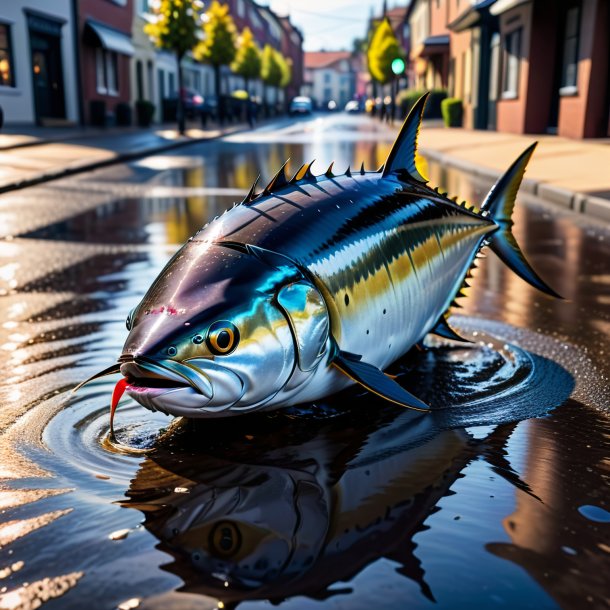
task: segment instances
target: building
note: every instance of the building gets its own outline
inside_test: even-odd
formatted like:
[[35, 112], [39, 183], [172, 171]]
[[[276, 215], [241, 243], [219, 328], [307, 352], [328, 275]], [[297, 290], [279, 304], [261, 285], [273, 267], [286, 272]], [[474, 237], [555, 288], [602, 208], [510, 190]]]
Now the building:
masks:
[[138, 0], [78, 0], [79, 16], [80, 67], [85, 123], [99, 122], [99, 111], [96, 116], [95, 108], [103, 104], [107, 115], [114, 114], [118, 104], [131, 102], [131, 78], [130, 61], [135, 52], [132, 40], [133, 2]]
[[412, 0], [407, 9], [406, 19], [409, 23], [410, 37], [410, 47], [409, 58], [412, 63], [415, 81], [414, 88], [420, 90], [444, 89], [448, 87], [449, 67], [449, 49], [450, 39], [447, 27], [448, 19], [448, 0]]
[[498, 0], [489, 10], [499, 18], [500, 44], [498, 79], [497, 130], [515, 133], [555, 133], [572, 138], [605, 137], [610, 136], [610, 79], [609, 75], [610, 39], [608, 31], [610, 4], [607, 0]]
[[278, 18], [282, 29], [281, 52], [289, 61], [291, 66], [291, 80], [285, 91], [285, 97], [289, 100], [299, 95], [304, 81], [304, 65], [303, 36], [300, 30], [291, 23], [289, 16]]
[[463, 126], [467, 128], [496, 129], [496, 106], [498, 94], [498, 79], [500, 55], [499, 50], [500, 41], [498, 19], [490, 13], [490, 8], [497, 0], [481, 0], [465, 4], [459, 0], [448, 0], [448, 26], [450, 33], [449, 95], [461, 99], [463, 106]]
[[305, 82], [306, 90], [319, 108], [326, 108], [331, 101], [335, 102], [339, 108], [343, 108], [346, 103], [355, 96], [355, 73], [351, 61], [351, 53], [346, 51], [321, 52], [305, 52]]
[[0, 3], [0, 103], [6, 124], [25, 124], [56, 125], [68, 123], [76, 123], [79, 119], [77, 68], [77, 56], [75, 40], [75, 19], [72, 8], [72, 0], [14, 0]]

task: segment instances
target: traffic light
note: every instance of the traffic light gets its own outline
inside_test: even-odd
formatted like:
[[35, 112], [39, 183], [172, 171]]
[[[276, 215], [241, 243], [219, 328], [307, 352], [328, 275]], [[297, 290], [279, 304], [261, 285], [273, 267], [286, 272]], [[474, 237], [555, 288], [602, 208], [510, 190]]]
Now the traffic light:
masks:
[[391, 69], [395, 76], [396, 75], [400, 75], [404, 73], [405, 67], [405, 62], [402, 58], [398, 57], [392, 61], [391, 65]]

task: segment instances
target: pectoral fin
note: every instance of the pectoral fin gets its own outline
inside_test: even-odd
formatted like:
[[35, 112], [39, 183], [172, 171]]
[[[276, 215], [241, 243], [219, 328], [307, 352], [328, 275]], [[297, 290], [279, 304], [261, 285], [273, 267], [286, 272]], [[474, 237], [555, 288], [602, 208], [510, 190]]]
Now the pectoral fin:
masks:
[[361, 360], [359, 356], [345, 352], [339, 351], [335, 357], [332, 364], [341, 372], [368, 390], [393, 403], [419, 411], [429, 411], [429, 406], [408, 392], [394, 380], [386, 375], [378, 368]]

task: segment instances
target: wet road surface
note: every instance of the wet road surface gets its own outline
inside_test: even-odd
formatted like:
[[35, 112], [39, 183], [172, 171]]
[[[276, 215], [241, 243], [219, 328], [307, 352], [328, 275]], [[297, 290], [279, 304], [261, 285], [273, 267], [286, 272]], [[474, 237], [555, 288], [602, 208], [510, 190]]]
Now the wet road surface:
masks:
[[[435, 600], [440, 607], [603, 608], [609, 605], [610, 531], [608, 497], [609, 430], [610, 232], [608, 226], [525, 198], [519, 202], [514, 233], [535, 268], [566, 300], [549, 300], [508, 271], [492, 254], [482, 262], [452, 321], [474, 344], [459, 347], [432, 342], [429, 351], [410, 357], [395, 370], [410, 389], [440, 408], [427, 420], [354, 392], [337, 401], [224, 423], [183, 424], [126, 402], [116, 417], [120, 447], [108, 442], [108, 401], [114, 380], [100, 381], [71, 396], [72, 386], [115, 360], [125, 337], [125, 318], [179, 244], [246, 193], [257, 174], [269, 179], [289, 156], [294, 169], [315, 157], [314, 173], [322, 173], [333, 159], [336, 172], [352, 166], [380, 167], [396, 132], [358, 117], [338, 115], [273, 126], [0, 197], [0, 366], [0, 424], [0, 608], [71, 608], [129, 608], [260, 608], [281, 601], [285, 608], [426, 608]], [[490, 185], [430, 164], [430, 182], [475, 204], [481, 201]]]

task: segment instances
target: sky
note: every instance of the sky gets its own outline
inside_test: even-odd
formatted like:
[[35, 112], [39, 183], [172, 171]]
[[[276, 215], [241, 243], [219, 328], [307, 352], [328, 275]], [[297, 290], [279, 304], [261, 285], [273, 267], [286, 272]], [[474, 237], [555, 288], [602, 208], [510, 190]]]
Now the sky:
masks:
[[[300, 28], [304, 35], [304, 47], [305, 51], [330, 50], [352, 50], [352, 39], [365, 36], [372, 7], [376, 13], [381, 13], [383, 0], [363, 0], [359, 2], [352, 0], [270, 0], [270, 7], [280, 15], [288, 14], [295, 25]], [[387, 6], [394, 6], [395, 3], [390, 1]]]

